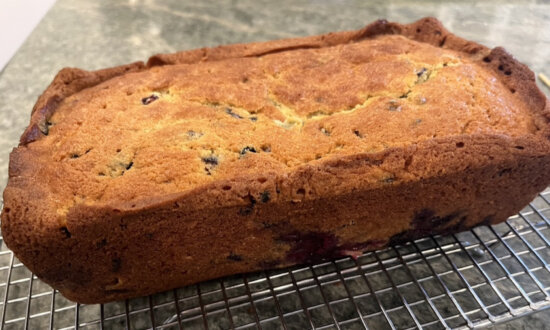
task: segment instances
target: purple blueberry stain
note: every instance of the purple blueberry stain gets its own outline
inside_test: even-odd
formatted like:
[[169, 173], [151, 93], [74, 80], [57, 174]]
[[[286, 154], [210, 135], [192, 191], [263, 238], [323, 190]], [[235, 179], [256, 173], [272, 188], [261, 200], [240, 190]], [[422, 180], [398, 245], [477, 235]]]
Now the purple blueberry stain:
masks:
[[421, 68], [420, 70], [416, 72], [417, 77], [421, 77], [423, 75], [427, 72], [427, 69], [425, 68]]
[[261, 269], [271, 269], [277, 267], [282, 262], [279, 260], [270, 260], [266, 261], [260, 261], [258, 265]]
[[43, 123], [39, 123], [39, 128], [41, 132], [45, 135], [48, 135], [49, 133], [50, 127], [53, 126], [53, 123], [48, 120], [47, 120]]
[[96, 243], [96, 249], [100, 249], [106, 246], [107, 245], [107, 241], [104, 237], [102, 240]]
[[212, 165], [218, 165], [218, 159], [217, 157], [212, 155], [213, 156], [210, 156], [202, 158], [202, 160], [205, 164]]
[[67, 227], [64, 226], [60, 228], [61, 233], [66, 237], [64, 238], [71, 238], [72, 235], [71, 234]]
[[270, 199], [270, 192], [267, 190], [263, 192], [260, 195], [260, 201], [263, 203], [268, 203]]
[[117, 257], [112, 259], [111, 267], [113, 272], [119, 272], [122, 264], [121, 259]]
[[494, 219], [495, 218], [491, 215], [487, 216], [477, 225], [484, 226], [490, 226]]
[[388, 110], [393, 112], [397, 112], [401, 111], [401, 106], [397, 100], [390, 100], [388, 104]]
[[[409, 241], [412, 241], [419, 238], [431, 235], [439, 234], [443, 235], [448, 234], [466, 229], [465, 224], [467, 217], [465, 216], [460, 216], [460, 212], [453, 212], [444, 216], [437, 216], [433, 210], [427, 209], [423, 209], [416, 213], [411, 223], [410, 228], [395, 235], [390, 238], [390, 245], [402, 244]], [[449, 225], [451, 222], [458, 220], [455, 224]]]
[[192, 130], [188, 130], [190, 131], [187, 131], [187, 137], [191, 140], [197, 139], [203, 136], [205, 134], [198, 132], [196, 132]]
[[150, 96], [144, 98], [143, 97], [141, 101], [143, 105], [148, 105], [153, 102], [160, 98], [159, 97], [159, 96], [155, 94], [151, 94]]
[[242, 149], [241, 148], [240, 155], [241, 157], [248, 153], [255, 153], [257, 152], [255, 148], [250, 146], [247, 146]]
[[272, 223], [267, 221], [262, 221], [262, 224], [263, 228], [270, 228], [275, 226], [276, 225]]
[[228, 108], [225, 109], [226, 113], [230, 115], [232, 117], [238, 119], [242, 119], [242, 117], [238, 114], [233, 112], [233, 109], [228, 107]]
[[287, 253], [286, 257], [288, 261], [296, 263], [314, 263], [330, 259], [334, 259], [344, 256], [338, 244], [338, 240], [335, 235], [330, 233], [314, 232], [301, 233], [299, 232], [295, 232], [280, 236], [280, 240], [291, 244], [291, 249]]
[[245, 207], [239, 209], [239, 214], [242, 216], [247, 216], [251, 214], [253, 212], [255, 205], [257, 202], [255, 198], [249, 194], [247, 197], [248, 201], [249, 199], [249, 204]]
[[360, 243], [340, 244], [338, 239], [333, 233], [313, 232], [293, 232], [279, 236], [279, 240], [291, 244], [291, 249], [287, 253], [286, 257], [288, 261], [296, 263], [315, 263], [327, 260], [350, 256], [356, 259], [364, 251], [378, 249], [387, 245], [388, 240], [370, 240]]
[[218, 164], [219, 163], [218, 159], [219, 158], [214, 155], [210, 155], [210, 156], [200, 158], [205, 165], [204, 169], [207, 175], [211, 175], [212, 174], [211, 172]]
[[378, 249], [384, 247], [388, 242], [387, 240], [373, 239], [374, 240], [369, 240], [365, 242], [359, 243], [345, 244], [340, 247], [341, 250], [350, 251], [364, 251]]
[[238, 255], [233, 252], [229, 252], [231, 253], [227, 256], [227, 259], [233, 261], [237, 261], [235, 262], [241, 261], [243, 260], [242, 256]]

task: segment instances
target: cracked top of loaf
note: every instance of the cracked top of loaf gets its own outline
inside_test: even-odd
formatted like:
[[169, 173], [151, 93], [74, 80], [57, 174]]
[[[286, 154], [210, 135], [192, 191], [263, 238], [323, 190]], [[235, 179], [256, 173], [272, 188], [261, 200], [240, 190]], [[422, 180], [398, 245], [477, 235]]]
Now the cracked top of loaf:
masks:
[[[361, 154], [379, 154], [389, 149], [415, 145], [427, 140], [456, 137], [456, 148], [463, 147], [460, 137], [482, 134], [510, 137], [534, 136], [546, 129], [548, 118], [546, 100], [534, 85], [532, 73], [500, 49], [492, 50], [449, 34], [435, 19], [425, 19], [410, 25], [401, 25], [380, 21], [362, 30], [275, 42], [228, 46], [153, 57], [146, 66], [141, 63], [92, 73], [73, 69], [62, 71], [37, 104], [30, 125], [12, 159], [10, 184], [17, 188], [17, 176], [40, 182], [40, 193], [55, 197], [49, 201], [61, 216], [75, 205], [114, 204], [182, 193], [217, 182], [226, 182], [221, 189], [231, 190], [231, 183], [243, 177], [261, 179], [267, 173], [276, 173], [279, 177], [336, 159]], [[373, 185], [393, 184], [399, 179], [395, 172], [374, 168], [369, 174]], [[39, 160], [33, 165], [18, 160], [31, 157]]]

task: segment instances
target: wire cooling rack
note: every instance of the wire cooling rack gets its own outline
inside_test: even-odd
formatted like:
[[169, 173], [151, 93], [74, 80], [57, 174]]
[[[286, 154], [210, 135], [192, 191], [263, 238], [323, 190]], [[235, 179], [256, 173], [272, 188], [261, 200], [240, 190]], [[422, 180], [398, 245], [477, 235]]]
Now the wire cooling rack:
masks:
[[490, 227], [481, 227], [455, 235], [430, 237], [380, 251], [366, 253], [356, 259], [347, 258], [315, 265], [229, 277], [141, 298], [101, 305], [80, 305], [69, 301], [31, 274], [3, 244], [0, 250], [1, 325], [3, 329], [239, 329], [391, 329], [424, 328], [428, 329], [476, 327], [504, 321], [550, 306], [550, 189], [547, 189], [517, 215], [512, 217], [505, 223]]

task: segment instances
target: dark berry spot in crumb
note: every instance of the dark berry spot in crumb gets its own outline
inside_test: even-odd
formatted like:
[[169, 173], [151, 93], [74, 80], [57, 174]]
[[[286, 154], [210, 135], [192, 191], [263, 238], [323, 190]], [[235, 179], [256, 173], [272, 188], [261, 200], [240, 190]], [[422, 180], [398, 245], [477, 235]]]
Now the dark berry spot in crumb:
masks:
[[121, 259], [119, 258], [113, 258], [112, 261], [112, 271], [114, 272], [118, 272], [120, 270], [121, 266]]
[[511, 88], [510, 91], [511, 93], [515, 93], [517, 91], [513, 88]]
[[49, 126], [48, 126], [44, 123], [39, 123], [38, 128], [41, 133], [47, 136], [49, 133]]
[[510, 75], [513, 73], [509, 70], [508, 70], [503, 73], [506, 75]]
[[[422, 83], [428, 80], [430, 73], [430, 72], [427, 68], [423, 67], [416, 72], [417, 78], [416, 84], [417, 83]], [[407, 94], [411, 92], [410, 89]]]
[[493, 217], [494, 216], [490, 215], [486, 217], [477, 225], [486, 226], [490, 226], [493, 221]]
[[412, 124], [413, 127], [416, 127], [422, 123], [422, 119], [415, 119]]
[[227, 257], [228, 260], [237, 261], [242, 261], [243, 257], [232, 252], [230, 252], [230, 253]]
[[363, 136], [358, 130], [354, 130], [353, 132], [357, 137], [362, 138], [363, 138]]
[[218, 165], [218, 158], [214, 155], [209, 155], [211, 156], [201, 158], [201, 159], [206, 165], [204, 168], [205, 171], [207, 175], [212, 175], [211, 171], [214, 167]]
[[250, 117], [249, 119], [254, 122], [255, 122], [259, 119], [257, 117], [253, 116], [254, 117]]
[[266, 221], [262, 221], [262, 224], [263, 228], [270, 228], [274, 226], [274, 224]]
[[222, 189], [226, 191], [230, 190], [233, 188], [231, 186], [227, 185], [225, 186], [223, 186]]
[[390, 111], [401, 111], [401, 107], [398, 102], [399, 101], [394, 100], [390, 100], [389, 102], [388, 109]]
[[299, 188], [296, 192], [296, 194], [304, 196], [306, 193], [305, 189], [303, 188]]
[[133, 166], [133, 162], [131, 162], [126, 166], [126, 170], [128, 170]]
[[246, 197], [249, 201], [249, 205], [240, 209], [239, 210], [239, 214], [243, 216], [250, 215], [253, 211], [254, 207], [256, 203], [256, 199], [252, 196], [250, 194]]
[[271, 152], [271, 149], [269, 145], [262, 145], [261, 148], [262, 151], [267, 152]]
[[74, 153], [70, 155], [71, 160], [72, 159], [75, 159], [81, 157], [77, 154]]
[[61, 232], [65, 235], [66, 238], [71, 238], [71, 234], [68, 229], [68, 228], [64, 226], [60, 228]]
[[201, 137], [202, 135], [203, 137], [203, 133], [192, 131], [194, 130], [189, 130], [187, 133], [188, 138], [191, 139], [197, 139]]
[[258, 264], [258, 266], [262, 269], [270, 269], [274, 268], [278, 265], [280, 264], [280, 260], [271, 260], [267, 261], [260, 261]]
[[97, 243], [96, 244], [96, 248], [100, 249], [101, 248], [105, 247], [107, 245], [107, 241], [104, 237], [102, 240]]
[[242, 156], [249, 152], [254, 153], [256, 153], [257, 152], [255, 148], [253, 147], [248, 146], [244, 147], [240, 152], [241, 157]]
[[270, 198], [270, 194], [269, 191], [265, 190], [267, 191], [262, 192], [260, 196], [260, 200], [262, 203], [266, 203], [269, 202]]
[[53, 123], [47, 120], [45, 122], [45, 126], [41, 125], [39, 125], [39, 128], [42, 133], [47, 136], [49, 133], [50, 127], [54, 125]]
[[218, 165], [218, 158], [215, 156], [212, 155], [207, 157], [202, 158], [202, 160], [205, 164], [212, 165]]
[[143, 98], [142, 99], [141, 101], [143, 105], [147, 105], [155, 101], [159, 98], [159, 96], [155, 94], [153, 94], [147, 97]]
[[242, 119], [243, 118], [239, 115], [233, 112], [234, 111], [230, 108], [226, 108], [226, 113], [233, 117], [234, 118], [238, 119]]
[[515, 146], [516, 149], [522, 150], [525, 148], [522, 146]]
[[502, 169], [504, 170], [499, 171], [498, 176], [500, 177], [511, 172], [511, 169], [509, 168], [505, 168], [507, 169]]
[[243, 77], [242, 80], [243, 83], [247, 83], [249, 81], [248, 77]]
[[239, 211], [239, 214], [242, 216], [246, 216], [251, 214], [253, 211], [253, 206], [248, 206], [243, 208], [242, 207]]
[[491, 62], [491, 57], [490, 59], [487, 55], [487, 57], [484, 57], [483, 60], [484, 62], [489, 63]]
[[420, 33], [421, 31], [420, 27], [419, 29], [418, 27], [416, 30], [417, 33]]
[[418, 77], [420, 77], [427, 72], [427, 69], [425, 68], [420, 69], [417, 73], [416, 73]]
[[464, 147], [464, 142], [457, 142], [456, 145], [457, 148], [461, 148]]
[[499, 65], [498, 68], [498, 70], [503, 71], [504, 70], [504, 66], [503, 65]]

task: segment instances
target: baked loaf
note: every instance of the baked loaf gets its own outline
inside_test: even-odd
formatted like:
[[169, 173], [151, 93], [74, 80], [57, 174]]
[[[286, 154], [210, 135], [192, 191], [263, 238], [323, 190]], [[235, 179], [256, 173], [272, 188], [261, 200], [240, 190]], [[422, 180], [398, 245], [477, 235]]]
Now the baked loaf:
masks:
[[481, 224], [496, 224], [517, 212], [550, 183], [550, 105], [535, 83], [533, 73], [501, 48], [490, 49], [450, 34], [432, 17], [405, 26], [380, 20], [358, 31], [332, 33], [311, 37], [209, 48], [155, 56], [148, 61], [94, 72], [64, 68], [36, 103], [28, 128], [11, 154], [8, 185], [5, 190], [1, 229], [6, 243], [29, 269], [69, 299], [84, 303], [97, 303], [143, 295], [227, 275], [330, 259], [374, 249], [428, 235], [454, 233]]

